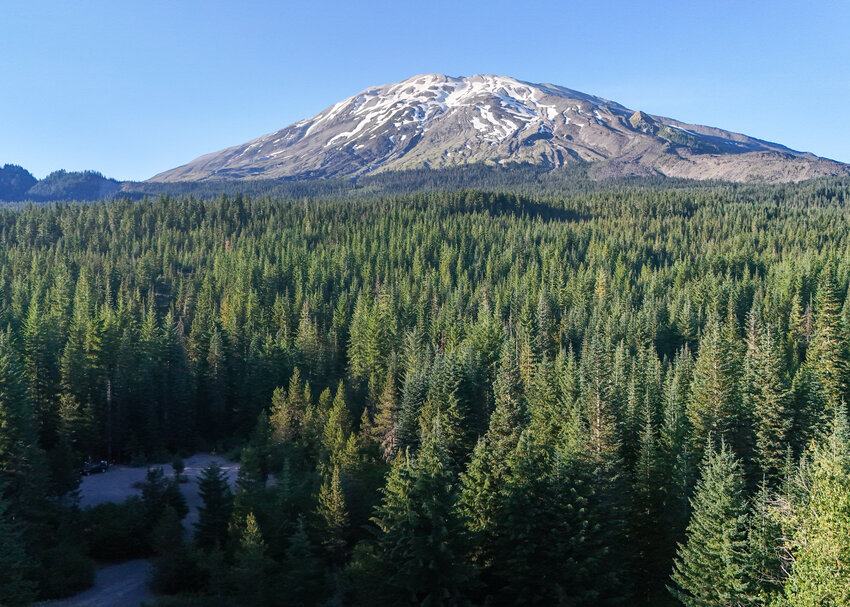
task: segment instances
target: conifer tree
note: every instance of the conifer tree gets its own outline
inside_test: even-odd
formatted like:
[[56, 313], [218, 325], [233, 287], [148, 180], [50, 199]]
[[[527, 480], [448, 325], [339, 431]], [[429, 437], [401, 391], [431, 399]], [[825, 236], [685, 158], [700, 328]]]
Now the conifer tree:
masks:
[[373, 520], [378, 530], [373, 551], [361, 556], [362, 561], [353, 563], [355, 568], [374, 576], [360, 581], [359, 600], [367, 605], [382, 601], [392, 604], [439, 604], [448, 606], [461, 604], [472, 574], [462, 557], [465, 551], [463, 523], [454, 510], [457, 498], [447, 451], [440, 432], [440, 421], [437, 417], [433, 429], [414, 458], [408, 452], [396, 458], [384, 489], [382, 503], [376, 508]]
[[559, 401], [558, 384], [555, 366], [555, 362], [544, 356], [536, 367], [532, 392], [526, 396], [527, 416], [531, 425], [547, 433], [556, 434], [555, 425], [562, 421], [565, 412], [559, 411]]
[[[14, 522], [8, 511], [5, 500], [0, 497], [0, 597], [4, 606], [15, 607], [29, 605], [35, 597], [35, 588], [29, 574], [33, 564], [30, 557], [27, 553], [21, 531]], [[4, 487], [0, 486], [0, 496]]]
[[228, 536], [228, 526], [233, 508], [233, 497], [225, 473], [214, 460], [202, 472], [198, 482], [198, 489], [203, 505], [198, 507], [199, 515], [198, 521], [195, 525], [195, 541], [200, 548], [209, 551], [217, 548], [224, 549]]
[[613, 544], [610, 528], [603, 527], [607, 515], [594, 508], [593, 466], [581, 452], [553, 451], [538, 441], [529, 430], [523, 432], [515, 448], [508, 456], [508, 475], [503, 484], [487, 535], [488, 544], [479, 552], [476, 563], [480, 570], [483, 596], [477, 597], [487, 605], [542, 605], [565, 604], [587, 606], [620, 604], [628, 594], [621, 581], [622, 571], [611, 567], [614, 561], [608, 561]]
[[191, 384], [185, 346], [185, 339], [182, 321], [169, 314], [164, 321], [163, 329], [164, 333], [163, 338], [165, 361], [165, 388], [163, 396], [163, 412], [166, 436], [170, 439], [170, 449], [192, 448], [196, 435], [196, 420], [191, 397]]
[[275, 388], [272, 400], [270, 422], [274, 438], [278, 442], [292, 441], [300, 437], [300, 430], [307, 407], [304, 397], [305, 386], [302, 381], [299, 369], [296, 367], [293, 371], [286, 391], [281, 387]]
[[342, 382], [340, 382], [329, 414], [323, 429], [322, 444], [331, 466], [342, 466], [349, 469], [353, 466], [356, 455], [356, 450], [352, 453], [349, 446], [349, 440], [352, 436], [352, 427], [349, 410], [346, 402]]
[[250, 492], [256, 492], [265, 488], [270, 471], [271, 447], [271, 429], [268, 417], [264, 411], [258, 415], [256, 424], [250, 438], [241, 455], [241, 464], [238, 475], [237, 482], [238, 489]]
[[377, 406], [375, 421], [374, 435], [381, 448], [384, 459], [389, 462], [394, 458], [398, 450], [399, 442], [398, 429], [400, 408], [396, 388], [396, 383], [394, 375], [388, 372]]
[[203, 587], [202, 576], [183, 540], [183, 527], [180, 521], [180, 517], [174, 509], [168, 505], [151, 533], [151, 543], [157, 557], [153, 563], [153, 569], [151, 577], [151, 585], [156, 592], [167, 594], [175, 594], [182, 591], [197, 591]]
[[593, 457], [602, 465], [612, 464], [611, 458], [619, 456], [620, 440], [615, 407], [612, 397], [611, 368], [610, 357], [607, 351], [600, 331], [596, 330], [586, 343], [581, 359], [581, 396], [589, 433], [588, 447]]
[[289, 538], [283, 563], [283, 591], [277, 598], [281, 604], [294, 607], [319, 604], [326, 593], [325, 586], [325, 578], [321, 560], [317, 557], [316, 550], [307, 533], [303, 518], [298, 518], [294, 533]]
[[467, 422], [467, 412], [458, 397], [458, 389], [460, 382], [460, 377], [457, 361], [454, 356], [446, 354], [438, 356], [432, 368], [426, 397], [419, 420], [420, 434], [424, 440], [438, 428], [440, 435], [439, 441], [445, 447], [448, 460], [453, 470], [458, 471], [467, 458], [470, 449]]
[[38, 446], [38, 436], [36, 423], [28, 397], [25, 380], [19, 357], [13, 347], [10, 333], [0, 331], [0, 489], [0, 500], [4, 497], [9, 500], [7, 506], [11, 516], [27, 519], [36, 518], [45, 505], [47, 486], [47, 471], [44, 453]]
[[785, 604], [791, 607], [801, 607], [850, 604], [850, 432], [843, 407], [836, 409], [832, 435], [811, 451], [811, 464], [801, 470], [803, 497], [788, 523], [791, 531], [790, 543], [786, 546], [793, 558], [793, 568], [784, 588]]
[[40, 309], [36, 298], [30, 304], [24, 325], [25, 365], [29, 386], [30, 400], [35, 410], [39, 429], [41, 447], [48, 449], [53, 447], [58, 439], [59, 423], [58, 409], [56, 405], [56, 394], [59, 388], [59, 371], [55, 351], [58, 345], [49, 333], [48, 318]]
[[536, 342], [536, 346], [539, 356], [550, 358], [554, 356], [554, 341], [553, 337], [554, 329], [554, 321], [548, 294], [542, 289], [539, 294], [535, 316]]
[[790, 393], [782, 363], [782, 356], [770, 326], [763, 331], [757, 331], [755, 335], [755, 351], [748, 351], [749, 366], [752, 370], [749, 385], [749, 396], [755, 436], [755, 459], [761, 470], [762, 475], [768, 479], [777, 480], [784, 464], [788, 438], [792, 420], [790, 408]]
[[754, 594], [753, 574], [748, 553], [748, 517], [742, 470], [739, 462], [725, 442], [721, 442], [720, 449], [715, 451], [709, 444], [702, 466], [701, 476], [691, 500], [692, 515], [688, 525], [686, 542], [680, 545], [673, 569], [671, 593], [687, 607], [724, 607], [750, 604]]
[[324, 538], [323, 543], [332, 563], [339, 565], [344, 561], [346, 545], [346, 536], [349, 524], [349, 516], [341, 483], [339, 466], [334, 466], [330, 475], [326, 475], [320, 489], [318, 500], [318, 513], [321, 521]]
[[298, 359], [299, 366], [309, 371], [309, 377], [319, 379], [324, 373], [324, 354], [317, 327], [310, 308], [309, 300], [305, 299], [302, 309], [300, 320], [295, 339], [294, 344]]
[[700, 349], [694, 366], [687, 408], [687, 416], [691, 431], [690, 450], [692, 454], [704, 452], [709, 438], [719, 440], [733, 431], [738, 421], [739, 409], [736, 369], [733, 356], [721, 330], [720, 324], [715, 318], [709, 322], [700, 340]]
[[777, 500], [767, 481], [759, 483], [759, 488], [752, 501], [748, 534], [748, 548], [755, 587], [756, 604], [772, 605], [780, 592], [785, 577], [781, 555], [783, 550], [782, 541], [782, 531], [779, 517], [775, 505]]
[[416, 448], [419, 443], [420, 432], [419, 421], [428, 388], [428, 377], [430, 370], [426, 365], [421, 368], [412, 367], [407, 370], [403, 385], [401, 402], [399, 414], [398, 437], [398, 453], [407, 448]]
[[224, 430], [224, 426], [227, 420], [227, 386], [225, 348], [220, 331], [214, 326], [209, 341], [209, 345], [205, 361], [206, 365], [202, 385], [203, 389], [200, 393], [208, 395], [208, 401], [203, 406], [204, 415], [200, 417], [200, 421], [206, 429], [209, 437], [218, 438]]
[[152, 530], [168, 507], [172, 508], [178, 515], [182, 519], [189, 513], [185, 498], [180, 490], [176, 480], [166, 478], [162, 467], [148, 468], [141, 490], [145, 519], [148, 529]]
[[643, 421], [636, 464], [634, 470], [632, 484], [634, 495], [634, 505], [631, 523], [632, 540], [636, 548], [637, 577], [640, 581], [639, 586], [647, 603], [651, 603], [659, 589], [663, 589], [663, 577], [668, 562], [667, 545], [665, 533], [659, 533], [658, 524], [663, 517], [664, 503], [664, 487], [667, 481], [662, 475], [663, 471], [658, 445], [658, 434], [650, 400], [645, 398]]
[[808, 436], [821, 437], [828, 434], [830, 421], [846, 395], [848, 368], [846, 334], [841, 322], [838, 292], [832, 264], [827, 264], [821, 273], [815, 301], [815, 312], [814, 329], [807, 352], [805, 365], [812, 380], [812, 385], [808, 390], [804, 422], [808, 429]]
[[489, 429], [476, 446], [465, 474], [461, 475], [461, 497], [460, 510], [467, 519], [469, 527], [473, 532], [484, 534], [480, 541], [487, 543], [491, 538], [487, 535], [509, 474], [509, 456], [515, 448], [526, 423], [526, 411], [522, 397], [516, 360], [512, 348], [504, 347], [494, 388], [496, 399], [496, 407], [491, 416]]
[[230, 582], [227, 589], [229, 594], [233, 595], [241, 604], [254, 605], [261, 607], [274, 604], [276, 592], [273, 586], [275, 563], [267, 554], [267, 547], [256, 518], [250, 511], [245, 517], [244, 524], [240, 525], [242, 532], [235, 553], [233, 566], [228, 575]]

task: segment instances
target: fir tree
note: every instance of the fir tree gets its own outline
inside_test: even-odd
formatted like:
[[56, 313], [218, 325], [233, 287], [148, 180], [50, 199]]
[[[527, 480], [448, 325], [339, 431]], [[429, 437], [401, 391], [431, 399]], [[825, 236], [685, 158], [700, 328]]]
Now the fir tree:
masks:
[[275, 563], [267, 554], [267, 547], [256, 519], [253, 513], [249, 512], [245, 517], [244, 524], [240, 525], [242, 532], [235, 553], [233, 566], [228, 575], [230, 581], [227, 588], [228, 594], [232, 595], [241, 604], [263, 607], [274, 604], [276, 592], [273, 584], [276, 579], [274, 575]]
[[271, 431], [268, 416], [262, 411], [258, 417], [250, 439], [242, 452], [241, 459], [241, 464], [238, 475], [237, 485], [241, 491], [256, 492], [265, 488], [270, 470], [270, 454]]
[[765, 331], [756, 333], [756, 350], [749, 355], [753, 369], [750, 394], [755, 436], [755, 459], [766, 478], [776, 480], [784, 464], [786, 448], [792, 420], [790, 409], [790, 391], [787, 385], [780, 352], [772, 330], [769, 326]]
[[325, 477], [319, 492], [318, 503], [318, 513], [320, 518], [324, 537], [323, 544], [330, 558], [331, 562], [338, 565], [344, 562], [346, 546], [346, 536], [349, 524], [349, 516], [340, 479], [340, 469], [335, 465], [330, 475]]
[[662, 475], [661, 457], [658, 447], [658, 435], [650, 400], [645, 398], [643, 421], [636, 464], [634, 470], [632, 485], [634, 493], [634, 506], [631, 523], [632, 539], [637, 548], [636, 561], [638, 568], [637, 576], [642, 593], [648, 604], [657, 598], [658, 591], [663, 589], [663, 578], [669, 557], [664, 534], [659, 533], [658, 521], [662, 520], [664, 508], [664, 486], [667, 481]]
[[304, 387], [297, 366], [291, 375], [287, 391], [280, 387], [274, 390], [272, 400], [270, 422], [275, 440], [280, 442], [291, 441], [299, 437], [302, 422], [307, 406], [304, 400]]
[[307, 533], [303, 519], [299, 517], [294, 532], [289, 538], [283, 563], [284, 574], [282, 579], [284, 591], [278, 598], [281, 604], [294, 607], [319, 604], [326, 593], [325, 578], [321, 560], [319, 559]]
[[203, 505], [198, 507], [199, 515], [198, 521], [195, 525], [195, 541], [200, 548], [209, 551], [217, 548], [224, 549], [228, 536], [228, 525], [233, 509], [233, 496], [225, 473], [214, 460], [202, 472], [198, 482], [198, 489]]
[[609, 355], [605, 348], [602, 335], [597, 329], [586, 343], [582, 356], [581, 367], [581, 397], [589, 431], [588, 447], [593, 457], [602, 465], [612, 464], [611, 458], [619, 457], [620, 440], [614, 403], [612, 399], [611, 364]]
[[740, 410], [736, 386], [737, 380], [733, 358], [718, 321], [714, 319], [709, 323], [700, 341], [700, 349], [694, 366], [687, 408], [687, 415], [691, 431], [690, 452], [695, 454], [705, 450], [709, 437], [718, 440], [732, 432], [737, 423]]
[[340, 382], [329, 414], [322, 433], [322, 445], [331, 467], [342, 467], [351, 471], [355, 463], [357, 455], [356, 442], [352, 440], [352, 427], [349, 410], [345, 398], [342, 382]]
[[754, 592], [753, 575], [748, 554], [748, 514], [741, 465], [725, 442], [721, 442], [720, 450], [716, 451], [709, 446], [702, 467], [701, 476], [691, 500], [692, 515], [688, 525], [686, 543], [680, 544], [673, 568], [671, 593], [687, 607], [725, 607], [751, 604]]
[[156, 467], [147, 469], [146, 477], [141, 489], [142, 497], [145, 513], [145, 518], [148, 529], [152, 529], [161, 518], [166, 508], [171, 507], [182, 520], [188, 513], [188, 508], [185, 498], [180, 490], [176, 480], [166, 478], [162, 467]]
[[9, 500], [7, 506], [12, 517], [36, 518], [46, 505], [47, 475], [45, 455], [39, 447], [36, 423], [28, 397], [24, 375], [17, 355], [13, 347], [10, 333], [0, 331], [0, 485], [2, 489], [0, 500], [4, 497]]
[[462, 603], [471, 574], [462, 557], [465, 550], [463, 524], [455, 512], [456, 494], [446, 448], [442, 441], [438, 420], [415, 458], [406, 453], [396, 458], [383, 492], [383, 500], [372, 519], [378, 530], [373, 551], [362, 557], [366, 562], [355, 562], [354, 566], [364, 572], [371, 572], [376, 578], [361, 580], [359, 600], [367, 604], [384, 601], [394, 604], [458, 605]]
[[35, 597], [35, 587], [29, 575], [33, 564], [26, 550], [21, 531], [9, 515], [5, 501], [0, 496], [0, 599], [3, 605], [10, 607], [29, 605]]
[[489, 531], [489, 544], [478, 559], [485, 603], [495, 605], [547, 605], [560, 604], [582, 606], [620, 604], [627, 594], [620, 581], [621, 572], [609, 567], [608, 558], [611, 537], [601, 524], [606, 516], [593, 508], [592, 469], [579, 453], [551, 452], [526, 430], [508, 458], [509, 476], [505, 481]]
[[836, 411], [832, 434], [825, 442], [815, 446], [811, 454], [810, 467], [801, 471], [805, 494], [790, 522], [791, 532], [790, 541], [786, 548], [793, 557], [793, 568], [784, 588], [785, 603], [790, 607], [801, 607], [850, 604], [850, 433], [844, 411], [839, 407]]
[[480, 539], [485, 543], [489, 541], [487, 534], [509, 474], [509, 456], [516, 447], [526, 422], [526, 413], [519, 383], [519, 376], [515, 357], [511, 348], [507, 347], [503, 349], [499, 372], [494, 387], [496, 398], [496, 407], [490, 418], [490, 426], [486, 434], [477, 444], [465, 474], [461, 475], [461, 496], [460, 510], [465, 516], [471, 531], [485, 535]]
[[384, 459], [389, 462], [394, 458], [398, 450], [399, 442], [398, 429], [400, 408], [397, 395], [395, 378], [392, 373], [388, 373], [377, 406], [374, 432], [376, 441], [380, 444]]
[[776, 511], [777, 499], [768, 484], [763, 481], [752, 501], [748, 539], [748, 548], [756, 591], [756, 604], [773, 605], [785, 579], [782, 560], [782, 531], [779, 517]]
[[815, 301], [815, 314], [814, 329], [806, 356], [806, 366], [813, 381], [808, 392], [805, 413], [805, 424], [808, 428], [808, 436], [819, 437], [828, 433], [830, 421], [846, 395], [846, 389], [848, 369], [845, 332], [841, 322], [837, 287], [832, 265], [828, 264], [822, 271]]

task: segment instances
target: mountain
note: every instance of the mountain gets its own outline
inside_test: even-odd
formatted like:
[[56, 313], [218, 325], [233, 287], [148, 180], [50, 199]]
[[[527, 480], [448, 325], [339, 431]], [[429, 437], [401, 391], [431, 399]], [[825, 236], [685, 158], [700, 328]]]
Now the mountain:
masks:
[[398, 83], [371, 88], [331, 106], [315, 116], [249, 142], [200, 157], [190, 163], [154, 176], [150, 181], [164, 182], [256, 178], [313, 178], [364, 174], [426, 167], [436, 168], [475, 163], [531, 163], [556, 167], [573, 162], [590, 162], [594, 176], [649, 175], [739, 181], [794, 181], [825, 176], [850, 174], [850, 166], [747, 136], [632, 110], [614, 102], [551, 84], [534, 84], [503, 76], [481, 75], [459, 78], [427, 73]]

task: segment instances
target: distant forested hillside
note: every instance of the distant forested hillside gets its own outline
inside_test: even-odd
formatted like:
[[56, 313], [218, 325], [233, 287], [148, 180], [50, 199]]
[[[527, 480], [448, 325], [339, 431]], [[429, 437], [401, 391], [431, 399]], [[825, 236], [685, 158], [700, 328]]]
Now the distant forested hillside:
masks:
[[14, 201], [23, 200], [26, 194], [38, 181], [35, 177], [26, 170], [17, 165], [5, 164], [0, 170], [0, 200], [9, 201]]
[[[349, 197], [183, 196], [0, 210], [0, 589], [9, 604], [72, 592], [91, 579], [91, 559], [155, 556], [153, 581], [162, 605], [843, 605], [850, 586], [850, 440], [845, 407], [850, 387], [850, 186], [839, 180], [777, 186], [593, 181], [559, 192], [554, 182], [489, 190], [430, 191], [432, 172], [404, 177], [426, 191]], [[143, 463], [211, 449], [239, 454], [243, 466], [234, 496], [214, 467], [205, 472], [199, 525], [191, 538], [180, 539], [181, 507], [165, 479], [150, 476], [140, 501], [82, 512], [69, 506], [78, 468], [87, 458]]]
[[65, 200], [90, 201], [108, 197], [121, 189], [121, 184], [94, 171], [76, 172], [56, 171], [39, 181], [26, 170], [19, 166], [7, 164], [0, 168], [0, 201], [12, 202], [21, 201], [50, 201]]

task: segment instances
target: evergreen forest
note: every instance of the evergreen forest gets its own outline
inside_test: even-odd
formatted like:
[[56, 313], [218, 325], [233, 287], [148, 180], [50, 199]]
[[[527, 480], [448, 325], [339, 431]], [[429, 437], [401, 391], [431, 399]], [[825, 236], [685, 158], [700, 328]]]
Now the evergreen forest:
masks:
[[[11, 607], [74, 594], [92, 584], [95, 562], [150, 557], [157, 606], [300, 606], [835, 606], [850, 605], [850, 302], [850, 181], [833, 179], [772, 186], [630, 180], [565, 186], [360, 191], [358, 195], [168, 194], [86, 203], [21, 204], [0, 209], [0, 605]], [[89, 460], [148, 466], [214, 450], [242, 463], [233, 488], [215, 464], [203, 471], [199, 521], [184, 535], [181, 521], [189, 511], [174, 480], [152, 466], [137, 498], [93, 507], [79, 506], [80, 467]]]

